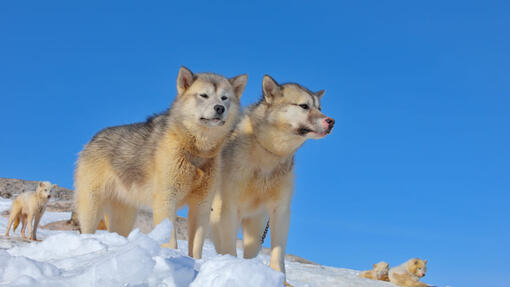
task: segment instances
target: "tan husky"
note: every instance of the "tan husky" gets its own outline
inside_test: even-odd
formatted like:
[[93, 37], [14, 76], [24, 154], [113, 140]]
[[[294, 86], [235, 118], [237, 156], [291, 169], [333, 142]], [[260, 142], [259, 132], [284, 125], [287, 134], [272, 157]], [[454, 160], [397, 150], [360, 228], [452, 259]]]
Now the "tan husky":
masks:
[[[149, 118], [146, 122], [107, 128], [95, 135], [80, 154], [75, 173], [76, 207], [82, 233], [94, 233], [103, 215], [108, 230], [126, 236], [132, 229], [138, 209], [141, 205], [152, 206], [155, 226], [168, 217], [176, 227], [176, 210], [186, 203], [189, 207], [189, 255], [196, 258], [201, 258], [203, 242], [207, 231], [212, 199], [219, 183], [218, 173], [220, 166], [219, 155], [225, 139], [230, 135], [239, 118], [240, 105], [239, 101], [246, 84], [247, 76], [243, 75], [228, 79], [216, 74], [208, 73], [194, 74], [183, 66], [179, 72], [177, 80], [177, 96], [173, 104], [165, 113]], [[165, 247], [177, 248], [176, 232], [174, 227], [169, 240]]]
[[47, 203], [50, 197], [51, 197], [50, 192], [53, 186], [50, 182], [45, 181], [38, 184], [35, 192], [28, 192], [20, 194], [13, 202], [11, 206], [9, 219], [5, 236], [9, 236], [9, 231], [13, 223], [13, 233], [17, 228], [21, 220], [22, 224], [21, 233], [22, 238], [25, 238], [25, 230], [28, 224], [29, 240], [37, 240], [37, 230], [40, 220], [45, 212]]
[[285, 272], [284, 260], [289, 224], [291, 198], [293, 193], [293, 175], [294, 153], [309, 138], [322, 138], [333, 129], [334, 120], [321, 113], [320, 100], [325, 91], [314, 93], [299, 85], [292, 83], [280, 85], [270, 77], [266, 75], [263, 80], [263, 97], [260, 102], [248, 108], [222, 152], [222, 187], [215, 197], [211, 219], [213, 240], [218, 253], [236, 255], [236, 241], [238, 229], [242, 226], [244, 245], [244, 258], [254, 258], [260, 249], [268, 220], [271, 232], [271, 253], [270, 266], [277, 271]]
[[374, 280], [389, 281], [388, 273], [389, 271], [389, 264], [383, 261], [380, 262], [376, 264], [373, 264], [373, 269], [371, 270], [362, 271], [358, 276], [358, 277], [371, 279]]
[[399, 286], [412, 287], [428, 287], [429, 285], [420, 281], [421, 278], [425, 276], [427, 269], [427, 260], [423, 260], [418, 258], [412, 258], [400, 265], [392, 268], [389, 271], [389, 276], [390, 282], [394, 284]]

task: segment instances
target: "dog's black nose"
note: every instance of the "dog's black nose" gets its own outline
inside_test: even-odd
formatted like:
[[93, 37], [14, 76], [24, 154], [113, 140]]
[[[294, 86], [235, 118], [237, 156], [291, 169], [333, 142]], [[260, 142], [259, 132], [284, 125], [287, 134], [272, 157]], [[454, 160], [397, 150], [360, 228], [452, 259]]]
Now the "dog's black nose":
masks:
[[330, 118], [326, 118], [325, 122], [326, 120], [326, 124], [327, 122], [329, 125], [333, 125], [335, 121], [333, 120], [335, 119]]
[[221, 114], [220, 115], [224, 113], [225, 109], [226, 108], [222, 105], [216, 105], [215, 104], [214, 109], [217, 113], [217, 114]]

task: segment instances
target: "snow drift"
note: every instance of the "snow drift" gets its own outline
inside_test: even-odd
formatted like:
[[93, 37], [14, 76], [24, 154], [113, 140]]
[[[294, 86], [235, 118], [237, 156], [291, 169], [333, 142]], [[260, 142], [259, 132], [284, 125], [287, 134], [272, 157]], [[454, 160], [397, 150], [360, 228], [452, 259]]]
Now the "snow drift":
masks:
[[[283, 286], [284, 275], [273, 270], [268, 265], [269, 258], [265, 255], [260, 255], [254, 259], [247, 260], [226, 255], [217, 255], [211, 243], [206, 241], [203, 254], [204, 259], [196, 260], [187, 256], [187, 241], [179, 241], [179, 250], [160, 248], [160, 244], [168, 241], [172, 224], [167, 220], [160, 224], [150, 234], [145, 234], [136, 229], [126, 238], [113, 233], [101, 231], [92, 235], [81, 235], [73, 231], [56, 231], [39, 229], [39, 236], [42, 242], [25, 243], [18, 240], [0, 238], [0, 285], [19, 286], [164, 286], [174, 287], [189, 286], [195, 287], [206, 286], [262, 286], [266, 287]], [[388, 283], [357, 278], [358, 271], [292, 262], [286, 262], [288, 282], [296, 286], [329, 286], [362, 287], [395, 286]], [[69, 219], [70, 213], [64, 212], [46, 212], [41, 221], [41, 225], [54, 221]], [[0, 212], [10, 207], [10, 200], [0, 199]], [[5, 231], [7, 219], [0, 216], [0, 231]], [[19, 231], [11, 234], [14, 238], [20, 236]]]

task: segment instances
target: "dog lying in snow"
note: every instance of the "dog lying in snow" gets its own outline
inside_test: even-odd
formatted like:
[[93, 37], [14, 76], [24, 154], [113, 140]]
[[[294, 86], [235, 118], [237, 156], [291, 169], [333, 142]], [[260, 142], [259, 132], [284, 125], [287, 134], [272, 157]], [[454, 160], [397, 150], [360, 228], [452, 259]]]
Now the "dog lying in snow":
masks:
[[46, 208], [46, 205], [50, 197], [50, 191], [52, 187], [50, 182], [45, 181], [38, 184], [35, 192], [27, 192], [20, 195], [14, 200], [11, 206], [9, 220], [5, 236], [9, 236], [9, 231], [13, 223], [13, 231], [15, 231], [18, 226], [20, 221], [22, 222], [21, 236], [26, 239], [25, 233], [25, 229], [28, 223], [29, 237], [32, 240], [37, 240], [36, 237], [37, 228], [40, 220]]
[[373, 268], [372, 270], [362, 271], [359, 275], [359, 277], [364, 278], [366, 278], [374, 280], [389, 281], [388, 273], [389, 271], [389, 264], [383, 261], [380, 262], [376, 264], [373, 264]]
[[429, 285], [419, 281], [425, 274], [427, 269], [426, 265], [428, 260], [422, 260], [418, 258], [412, 258], [404, 263], [396, 267], [391, 268], [389, 272], [389, 278], [391, 283], [401, 286], [410, 287], [428, 287]]

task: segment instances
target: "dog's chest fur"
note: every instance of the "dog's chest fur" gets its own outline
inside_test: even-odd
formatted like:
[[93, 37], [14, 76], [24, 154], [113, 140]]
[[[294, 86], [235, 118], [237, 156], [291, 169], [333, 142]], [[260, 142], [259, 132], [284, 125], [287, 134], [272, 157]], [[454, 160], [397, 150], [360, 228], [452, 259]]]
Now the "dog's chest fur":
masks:
[[185, 157], [194, 168], [193, 180], [196, 185], [197, 181], [201, 181], [209, 177], [214, 170], [215, 165], [216, 161], [216, 157], [210, 158], [205, 158], [194, 156], [189, 154]]
[[261, 192], [267, 192], [276, 184], [277, 184], [280, 179], [287, 174], [292, 171], [292, 166], [286, 161], [277, 164], [271, 168], [265, 168], [257, 167], [253, 168], [251, 177], [250, 182], [254, 185], [258, 186]]
[[246, 187], [241, 197], [241, 204], [247, 208], [247, 209], [255, 212], [261, 208], [267, 208], [276, 202], [279, 202], [282, 197], [281, 192], [286, 192], [281, 189], [282, 180], [290, 173], [292, 173], [293, 162], [292, 158], [279, 162], [271, 167], [266, 166], [262, 167], [258, 166], [252, 166], [248, 175]]

